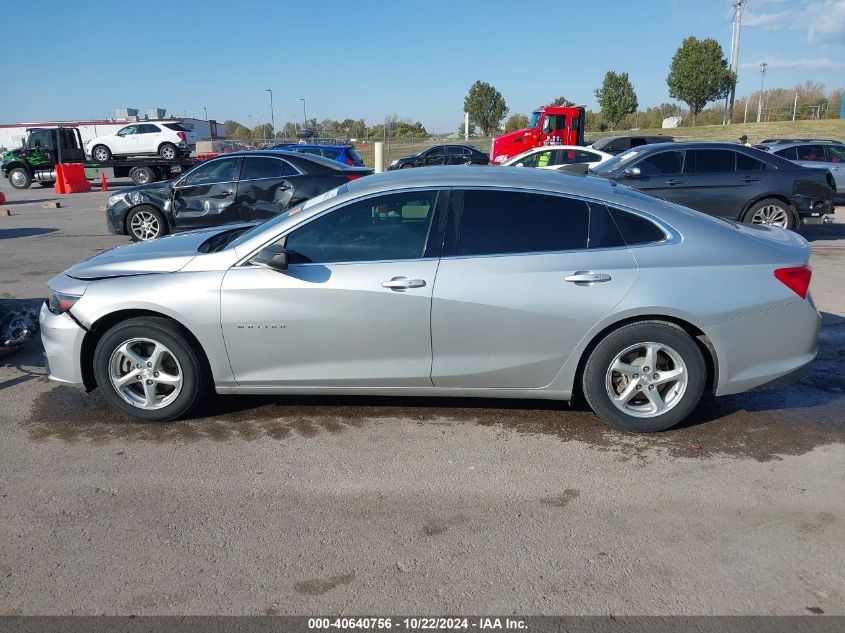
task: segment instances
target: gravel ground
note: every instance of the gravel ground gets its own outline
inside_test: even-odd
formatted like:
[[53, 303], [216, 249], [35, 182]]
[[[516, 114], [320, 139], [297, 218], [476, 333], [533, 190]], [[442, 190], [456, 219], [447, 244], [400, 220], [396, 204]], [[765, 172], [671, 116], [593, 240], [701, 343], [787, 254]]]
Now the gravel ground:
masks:
[[[787, 390], [707, 399], [684, 428], [647, 437], [615, 432], [582, 407], [554, 403], [366, 398], [217, 398], [206, 407], [215, 414], [169, 425], [142, 425], [114, 414], [100, 398], [47, 382], [38, 340], [0, 360], [0, 511], [0, 614], [311, 614], [315, 613], [724, 614], [845, 614], [845, 407], [845, 208], [837, 224], [804, 231], [813, 244], [813, 295], [824, 316], [819, 357], [801, 383]], [[101, 191], [62, 197], [60, 210], [40, 206], [56, 198], [48, 188], [16, 192], [2, 182], [12, 216], [0, 218], [0, 300], [5, 306], [44, 297], [46, 280], [76, 261], [128, 240], [107, 234], [101, 208], [108, 194]]]

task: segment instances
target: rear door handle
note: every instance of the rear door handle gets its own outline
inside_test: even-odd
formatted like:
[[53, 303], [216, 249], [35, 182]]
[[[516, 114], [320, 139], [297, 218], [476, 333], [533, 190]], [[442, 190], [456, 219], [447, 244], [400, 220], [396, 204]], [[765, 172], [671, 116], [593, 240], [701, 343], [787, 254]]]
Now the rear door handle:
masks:
[[748, 176], [742, 178], [742, 181], [746, 183], [755, 182], [759, 180], [758, 177]]
[[671, 178], [666, 181], [667, 185], [673, 186], [683, 184], [684, 180], [682, 179]]
[[234, 191], [230, 190], [228, 191], [224, 191], [219, 194], [222, 197], [227, 197], [232, 195]]
[[574, 274], [564, 277], [564, 281], [584, 285], [588, 285], [594, 283], [606, 282], [611, 280], [611, 276], [609, 274], [601, 273], [596, 273], [589, 271], [576, 271]]
[[402, 290], [410, 288], [417, 288], [424, 287], [426, 284], [425, 280], [419, 279], [409, 279], [405, 277], [395, 277], [390, 280], [381, 283], [382, 287], [394, 290]]

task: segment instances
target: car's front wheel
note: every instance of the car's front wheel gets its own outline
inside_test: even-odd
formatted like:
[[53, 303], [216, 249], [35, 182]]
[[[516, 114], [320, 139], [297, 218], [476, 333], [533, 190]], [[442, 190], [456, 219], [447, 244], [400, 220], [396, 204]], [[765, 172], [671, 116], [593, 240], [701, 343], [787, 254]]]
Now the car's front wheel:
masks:
[[195, 407], [208, 390], [210, 382], [202, 358], [179, 325], [167, 319], [159, 317], [139, 317], [120, 323], [105, 333], [96, 346], [94, 357], [94, 372], [98, 387], [108, 402], [117, 409], [133, 417], [150, 422], [167, 421], [182, 417]]
[[106, 162], [110, 161], [112, 157], [112, 153], [109, 148], [104, 145], [96, 145], [92, 150], [91, 154], [94, 161], [101, 162]]
[[772, 198], [759, 201], [750, 207], [743, 217], [743, 222], [751, 224], [761, 224], [777, 226], [788, 229], [794, 229], [796, 222], [795, 215], [792, 209], [791, 205], [780, 200]]
[[8, 172], [7, 177], [11, 185], [16, 189], [27, 189], [31, 184], [32, 180], [28, 171], [21, 167], [17, 167]]
[[131, 210], [127, 216], [126, 221], [127, 232], [133, 241], [147, 241], [159, 238], [167, 234], [168, 230], [167, 224], [163, 215], [158, 209], [148, 205], [141, 205]]
[[597, 414], [612, 425], [627, 431], [652, 432], [668, 429], [685, 419], [698, 404], [706, 384], [706, 367], [703, 354], [691, 336], [675, 324], [662, 321], [644, 321], [623, 326], [605, 336], [592, 351], [584, 368], [582, 388], [587, 401]]

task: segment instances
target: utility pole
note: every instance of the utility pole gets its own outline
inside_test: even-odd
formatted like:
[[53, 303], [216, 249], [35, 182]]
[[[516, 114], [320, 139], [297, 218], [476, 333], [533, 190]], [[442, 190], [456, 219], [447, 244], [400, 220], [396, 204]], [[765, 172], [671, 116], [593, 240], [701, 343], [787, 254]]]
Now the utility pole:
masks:
[[760, 64], [761, 74], [761, 81], [758, 105], [757, 122], [760, 123], [762, 119], [762, 104], [763, 94], [764, 80], [767, 67], [767, 63], [763, 60]]
[[[732, 5], [734, 10], [730, 70], [736, 74], [738, 71], [738, 64], [742, 17], [746, 0], [735, 0]], [[725, 114], [723, 124], [731, 122], [733, 114], [736, 88], [736, 81], [734, 81], [730, 89], [726, 102]]]
[[306, 129], [308, 126], [307, 114], [306, 109], [306, 99], [304, 98], [299, 98], [302, 102], [303, 106], [303, 111], [304, 125], [303, 129]]
[[747, 121], [747, 114], [750, 98], [747, 98], [745, 104], [744, 114], [743, 119], [743, 123], [744, 125]]
[[273, 94], [272, 89], [265, 89], [265, 91], [269, 92], [270, 96], [271, 113], [271, 117], [272, 135], [274, 141], [275, 139], [275, 131], [276, 133], [275, 126], [274, 112], [273, 103]]
[[793, 123], [796, 119], [796, 115], [798, 98], [799, 96], [797, 92], [796, 93], [794, 99], [793, 111], [792, 116]]
[[207, 111], [207, 107], [204, 106], [203, 108], [205, 117], [205, 120], [208, 121]]

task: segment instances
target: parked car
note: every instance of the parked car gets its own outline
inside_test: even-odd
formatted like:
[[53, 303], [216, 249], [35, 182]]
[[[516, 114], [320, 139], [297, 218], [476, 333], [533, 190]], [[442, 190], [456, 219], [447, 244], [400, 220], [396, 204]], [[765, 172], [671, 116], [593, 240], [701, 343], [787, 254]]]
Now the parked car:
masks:
[[581, 391], [599, 416], [621, 429], [653, 432], [678, 424], [694, 410], [705, 388], [721, 395], [794, 383], [815, 356], [820, 317], [808, 294], [810, 245], [799, 235], [776, 227], [725, 222], [597, 178], [526, 169], [468, 169], [456, 166], [380, 175], [354, 180], [255, 227], [218, 227], [114, 249], [77, 264], [50, 281], [50, 297], [39, 314], [51, 380], [96, 389], [118, 410], [142, 420], [163, 421], [187, 415], [208, 393], [422, 395], [560, 399]]
[[408, 155], [392, 161], [388, 170], [394, 170], [415, 167], [441, 165], [454, 165], [470, 163], [475, 164], [489, 164], [489, 155], [472, 146], [459, 144], [449, 144], [447, 145], [435, 145], [416, 154]]
[[190, 153], [196, 148], [196, 139], [193, 131], [178, 121], [155, 122], [146, 121], [126, 125], [114, 134], [94, 137], [85, 143], [85, 153], [93, 160], [100, 162], [107, 162], [114, 156], [126, 156], [157, 155], [164, 159], [171, 160]]
[[123, 189], [108, 198], [106, 214], [109, 231], [115, 234], [128, 235], [135, 241], [148, 241], [172, 232], [246, 221], [261, 221], [285, 211], [290, 207], [359, 177], [373, 173], [373, 169], [347, 166], [318, 156], [281, 151], [255, 150], [250, 152], [230, 153], [200, 163], [177, 179]]
[[834, 184], [831, 174], [825, 170], [805, 168], [768, 152], [732, 143], [691, 142], [646, 145], [619, 155], [591, 170], [593, 174], [616, 180], [641, 191], [709, 214], [750, 223], [772, 224], [794, 230], [804, 218], [817, 222], [834, 211], [832, 203]]
[[560, 145], [562, 146], [549, 146], [532, 148], [503, 162], [501, 166], [532, 167], [542, 169], [558, 169], [565, 165], [584, 165], [588, 167], [594, 167], [612, 158], [612, 155], [601, 151], [577, 146]]
[[659, 136], [614, 136], [602, 138], [587, 146], [613, 155], [617, 155], [633, 148], [648, 144], [672, 142], [675, 140], [671, 137], [657, 135]]
[[284, 143], [275, 145], [272, 149], [281, 149], [289, 151], [311, 154], [324, 157], [350, 166], [365, 166], [363, 160], [352, 145], [331, 145]]
[[803, 166], [826, 169], [830, 171], [836, 183], [836, 200], [845, 202], [845, 143], [831, 140], [818, 140], [802, 141], [781, 141], [767, 147], [767, 151]]

